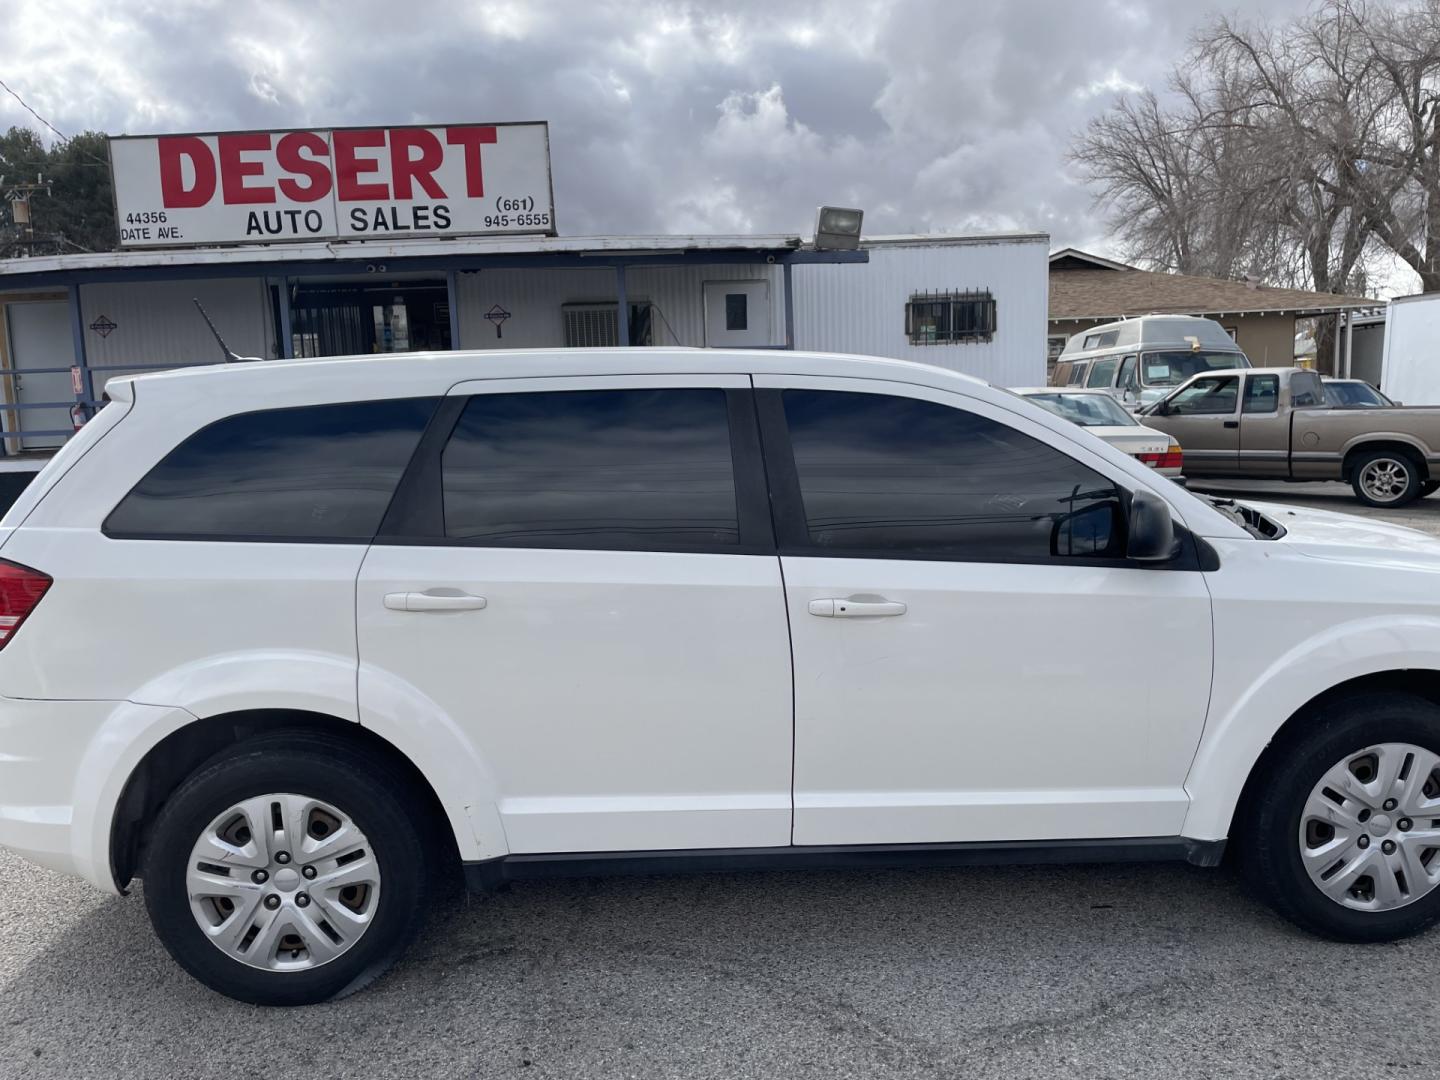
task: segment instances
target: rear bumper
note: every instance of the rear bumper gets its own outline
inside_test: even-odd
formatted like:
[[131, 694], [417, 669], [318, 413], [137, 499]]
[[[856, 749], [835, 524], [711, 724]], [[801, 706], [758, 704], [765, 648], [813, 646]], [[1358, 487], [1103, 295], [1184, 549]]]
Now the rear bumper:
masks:
[[108, 892], [118, 892], [110, 865], [110, 827], [116, 802], [130, 768], [134, 748], [127, 736], [154, 723], [176, 710], [111, 701], [46, 701], [0, 697], [0, 845], [43, 867], [79, 877]]

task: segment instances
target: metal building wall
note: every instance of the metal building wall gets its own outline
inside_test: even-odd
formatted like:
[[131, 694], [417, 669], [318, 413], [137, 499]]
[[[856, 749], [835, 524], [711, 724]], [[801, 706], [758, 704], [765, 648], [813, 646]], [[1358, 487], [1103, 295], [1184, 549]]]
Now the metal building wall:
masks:
[[[1046, 329], [1048, 313], [1048, 237], [1037, 234], [1027, 236], [867, 243], [869, 263], [849, 265], [801, 265], [794, 268], [796, 349], [855, 353], [911, 360], [960, 371], [1002, 386], [1044, 385], [1046, 372]], [[996, 301], [997, 330], [989, 343], [909, 344], [905, 331], [905, 307], [911, 294], [990, 289]]]
[[[562, 304], [615, 301], [615, 272], [608, 268], [574, 270], [490, 270], [459, 274], [456, 286], [462, 347], [469, 349], [560, 347], [563, 343]], [[703, 286], [706, 281], [769, 280], [771, 341], [778, 345], [784, 342], [783, 284], [779, 266], [746, 264], [674, 267], [637, 267], [627, 271], [627, 296], [630, 302], [649, 301], [658, 309], [654, 322], [656, 345], [704, 346]], [[484, 316], [496, 304], [509, 313], [499, 337]]]
[[[87, 362], [93, 368], [96, 393], [103, 389], [104, 368], [120, 365], [167, 365], [218, 362], [221, 358], [219, 347], [192, 300], [198, 297], [230, 348], [239, 355], [271, 358], [277, 354], [269, 292], [261, 278], [245, 279], [200, 279], [188, 281], [84, 285], [80, 290]], [[140, 374], [139, 368], [119, 374]], [[114, 326], [102, 335], [105, 324]]]

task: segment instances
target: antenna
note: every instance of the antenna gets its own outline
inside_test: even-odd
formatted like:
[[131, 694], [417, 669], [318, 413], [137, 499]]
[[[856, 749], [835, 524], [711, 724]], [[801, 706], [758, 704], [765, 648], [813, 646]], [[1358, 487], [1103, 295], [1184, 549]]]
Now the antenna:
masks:
[[215, 337], [224, 355], [225, 363], [254, 361], [259, 362], [261, 358], [240, 356], [229, 349], [219, 332], [198, 298], [192, 297], [192, 301], [204, 319], [210, 330]]

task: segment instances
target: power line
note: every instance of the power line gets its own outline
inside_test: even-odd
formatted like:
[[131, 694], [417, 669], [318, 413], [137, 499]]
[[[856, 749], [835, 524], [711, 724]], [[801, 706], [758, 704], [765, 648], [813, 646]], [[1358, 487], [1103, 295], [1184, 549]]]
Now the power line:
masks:
[[[28, 112], [43, 125], [58, 137], [62, 142], [69, 143], [73, 141], [27, 103], [17, 92], [0, 78], [0, 87], [8, 93]], [[91, 152], [82, 149], [83, 153], [99, 164], [109, 167], [109, 162], [103, 161]]]

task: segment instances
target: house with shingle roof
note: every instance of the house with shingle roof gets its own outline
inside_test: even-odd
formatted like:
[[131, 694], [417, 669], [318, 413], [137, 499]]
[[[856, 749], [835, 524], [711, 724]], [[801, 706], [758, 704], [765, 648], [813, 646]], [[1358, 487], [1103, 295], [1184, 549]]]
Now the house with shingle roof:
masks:
[[[1050, 255], [1047, 343], [1052, 362], [1070, 336], [1102, 323], [1153, 313], [1199, 315], [1218, 320], [1257, 366], [1289, 365], [1293, 360], [1297, 318], [1334, 317], [1338, 327], [1347, 313], [1380, 306], [1383, 302], [1368, 298], [1266, 286], [1258, 283], [1150, 271], [1067, 247]], [[1332, 367], [1333, 357], [1319, 357], [1322, 371]]]

